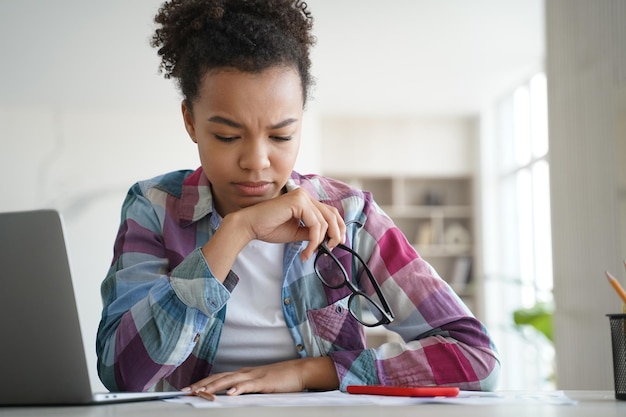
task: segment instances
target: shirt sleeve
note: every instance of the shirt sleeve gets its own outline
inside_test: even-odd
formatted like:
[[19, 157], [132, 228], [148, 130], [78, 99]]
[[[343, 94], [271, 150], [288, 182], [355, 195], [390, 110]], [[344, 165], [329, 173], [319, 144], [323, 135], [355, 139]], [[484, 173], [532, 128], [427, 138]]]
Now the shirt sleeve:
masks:
[[145, 391], [151, 389], [157, 382], [171, 373], [189, 356], [198, 340], [198, 335], [214, 324], [216, 313], [222, 309], [237, 281], [236, 275], [230, 274], [223, 285], [213, 276], [199, 248], [192, 251], [173, 268], [164, 242], [163, 231], [163, 207], [155, 206], [145, 195], [137, 183], [129, 192], [122, 208], [121, 224], [115, 243], [113, 262], [101, 287], [103, 311], [96, 342], [99, 376], [106, 387], [113, 391]]
[[[496, 348], [483, 324], [475, 318], [458, 296], [427, 262], [419, 256], [401, 232], [393, 223], [371, 200], [364, 213], [367, 219], [365, 225], [354, 239], [355, 249], [368, 260], [368, 264], [395, 314], [395, 320], [386, 328], [399, 334], [405, 342], [388, 342], [375, 349], [331, 352], [340, 380], [340, 387], [343, 391], [350, 384], [375, 385], [443, 385], [456, 386], [466, 390], [495, 390], [500, 364]], [[365, 285], [364, 290], [369, 294], [373, 293], [372, 285]]]

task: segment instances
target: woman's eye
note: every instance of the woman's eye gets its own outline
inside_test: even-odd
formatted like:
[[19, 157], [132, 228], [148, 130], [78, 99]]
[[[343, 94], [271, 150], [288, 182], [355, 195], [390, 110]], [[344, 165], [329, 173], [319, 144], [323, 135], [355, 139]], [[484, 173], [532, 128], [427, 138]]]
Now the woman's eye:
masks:
[[223, 142], [227, 143], [232, 142], [239, 138], [238, 136], [223, 136], [215, 134], [215, 138], [220, 141]]
[[288, 141], [292, 139], [292, 136], [279, 136], [273, 135], [275, 136], [270, 136], [271, 139], [278, 141]]

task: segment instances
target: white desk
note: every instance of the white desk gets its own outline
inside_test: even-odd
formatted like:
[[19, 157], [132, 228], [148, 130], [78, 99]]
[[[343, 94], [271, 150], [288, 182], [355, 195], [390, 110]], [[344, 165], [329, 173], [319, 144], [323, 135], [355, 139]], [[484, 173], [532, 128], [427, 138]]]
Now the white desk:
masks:
[[323, 416], [356, 417], [384, 417], [425, 416], [452, 417], [456, 416], [471, 417], [515, 417], [519, 416], [540, 417], [578, 416], [583, 417], [626, 417], [626, 401], [615, 400], [613, 391], [565, 391], [568, 397], [579, 402], [575, 405], [523, 404], [480, 405], [461, 406], [450, 404], [423, 404], [408, 406], [366, 406], [268, 407], [216, 408], [207, 409], [195, 408], [188, 405], [170, 403], [159, 401], [83, 407], [42, 407], [0, 408], [0, 417], [33, 417], [37, 416], [92, 417], [130, 416], [135, 417], [209, 416], [214, 417], [318, 417]]

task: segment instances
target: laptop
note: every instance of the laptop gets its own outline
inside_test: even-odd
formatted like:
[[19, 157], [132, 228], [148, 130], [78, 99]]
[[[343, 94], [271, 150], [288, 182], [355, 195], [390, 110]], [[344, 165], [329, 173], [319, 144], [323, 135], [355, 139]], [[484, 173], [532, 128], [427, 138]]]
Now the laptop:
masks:
[[189, 393], [177, 392], [151, 392], [143, 393], [115, 392], [93, 393], [91, 388], [64, 235], [63, 222], [59, 213], [54, 210], [29, 211], [0, 213], [0, 406], [15, 405], [64, 405], [97, 404], [169, 398]]

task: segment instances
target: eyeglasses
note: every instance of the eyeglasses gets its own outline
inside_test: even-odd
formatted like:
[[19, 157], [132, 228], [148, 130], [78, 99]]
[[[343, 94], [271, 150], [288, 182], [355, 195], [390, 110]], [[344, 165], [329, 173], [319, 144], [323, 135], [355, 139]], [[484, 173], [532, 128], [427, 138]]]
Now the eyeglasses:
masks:
[[[317, 276], [324, 285], [334, 290], [346, 286], [352, 293], [348, 300], [349, 311], [356, 320], [366, 327], [374, 327], [393, 322], [394, 315], [386, 299], [368, 266], [358, 253], [345, 245], [340, 244], [330, 251], [325, 241], [319, 246], [314, 263], [314, 268]], [[367, 275], [375, 293], [369, 296], [362, 291], [349, 279], [353, 272]], [[359, 222], [353, 221], [360, 226]]]

